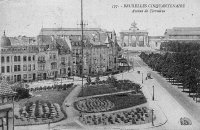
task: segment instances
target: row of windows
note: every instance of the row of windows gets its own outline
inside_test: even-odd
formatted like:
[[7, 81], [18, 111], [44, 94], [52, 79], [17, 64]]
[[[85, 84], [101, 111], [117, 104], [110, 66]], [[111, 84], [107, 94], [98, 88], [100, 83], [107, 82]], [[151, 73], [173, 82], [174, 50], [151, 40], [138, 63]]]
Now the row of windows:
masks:
[[[28, 56], [23, 56], [23, 61], [35, 61], [35, 56], [30, 57], [32, 56], [30, 56], [26, 57]], [[4, 63], [6, 60], [6, 62], [10, 62], [11, 61], [11, 57], [9, 56], [6, 57], [2, 56], [1, 59], [1, 63]], [[14, 56], [14, 62], [21, 61], [21, 57], [19, 56]]]
[[[9, 66], [4, 67], [6, 66], [2, 66], [1, 69], [2, 74], [3, 73], [7, 72], [7, 73], [11, 72], [11, 67]], [[31, 65], [30, 63], [27, 67], [27, 65], [23, 65], [23, 71], [31, 71]], [[14, 72], [22, 71], [21, 70], [21, 66], [19, 65], [14, 65]], [[32, 70], [35, 70], [35, 65], [33, 65], [32, 68]]]
[[56, 54], [50, 54], [50, 59], [56, 59]]
[[[31, 64], [27, 65], [23, 65], [23, 71], [31, 71]], [[32, 65], [32, 70], [35, 70], [35, 64]]]
[[[3, 66], [1, 67], [1, 73], [5, 73], [6, 71], [8, 73], [10, 72], [10, 66], [6, 66], [6, 68]], [[5, 70], [6, 69], [6, 70]]]

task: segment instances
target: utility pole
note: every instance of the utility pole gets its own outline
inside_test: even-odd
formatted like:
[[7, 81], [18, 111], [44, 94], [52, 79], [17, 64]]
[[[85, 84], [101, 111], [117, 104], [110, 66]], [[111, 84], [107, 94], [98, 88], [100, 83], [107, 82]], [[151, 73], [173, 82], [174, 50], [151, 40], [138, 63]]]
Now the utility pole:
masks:
[[82, 97], [84, 93], [83, 92], [83, 64], [84, 66], [83, 61], [83, 0], [81, 0], [81, 36], [82, 50], [82, 75], [81, 73], [82, 77]]

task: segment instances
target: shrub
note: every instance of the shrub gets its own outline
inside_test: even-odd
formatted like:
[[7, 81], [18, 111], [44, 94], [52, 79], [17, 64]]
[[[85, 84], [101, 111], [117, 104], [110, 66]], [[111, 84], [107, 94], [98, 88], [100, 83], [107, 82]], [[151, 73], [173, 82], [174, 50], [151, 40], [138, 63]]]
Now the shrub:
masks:
[[16, 89], [17, 95], [16, 96], [20, 99], [28, 98], [30, 95], [29, 94], [29, 90], [21, 87], [20, 87]]

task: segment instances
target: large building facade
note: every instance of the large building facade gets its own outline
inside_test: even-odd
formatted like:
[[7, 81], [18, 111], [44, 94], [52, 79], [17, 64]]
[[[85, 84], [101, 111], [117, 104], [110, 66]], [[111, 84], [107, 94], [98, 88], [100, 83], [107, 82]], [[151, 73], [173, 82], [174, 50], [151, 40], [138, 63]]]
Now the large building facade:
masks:
[[[94, 75], [106, 72], [107, 71], [112, 71], [117, 70], [118, 66], [118, 61], [119, 47], [116, 39], [116, 35], [114, 31], [110, 32], [97, 28], [84, 30], [83, 45], [81, 39], [81, 29], [62, 29], [58, 29], [42, 28], [40, 34], [36, 38], [34, 37], [18, 36], [20, 37], [6, 37], [5, 31], [1, 39], [1, 46], [0, 50], [1, 58], [1, 66], [0, 73], [5, 77], [7, 81], [12, 82], [17, 82], [21, 81], [25, 82], [46, 79], [51, 79], [53, 78], [70, 76], [74, 75], [79, 76], [83, 74], [86, 75]], [[83, 48], [83, 59], [82, 56], [82, 46]]]
[[[40, 35], [47, 36], [52, 36], [61, 37], [65, 39], [70, 43], [69, 45], [72, 51], [72, 74], [75, 75], [81, 75], [83, 71], [84, 75], [93, 75], [106, 72], [107, 71], [113, 71], [117, 70], [118, 66], [118, 62], [117, 61], [119, 53], [119, 46], [117, 42], [116, 32], [112, 31], [107, 31], [100, 28], [90, 28], [84, 29], [83, 43], [82, 45], [81, 36], [81, 29], [79, 28], [43, 28], [40, 33]], [[82, 56], [82, 46], [83, 48], [83, 59]]]
[[[59, 47], [66, 43], [65, 42], [64, 40], [59, 38], [45, 37], [32, 38], [23, 36], [17, 37], [6, 37], [5, 33], [4, 33], [1, 39], [1, 50], [0, 48], [1, 59], [0, 64], [1, 62], [1, 67], [0, 72], [4, 78], [8, 81], [13, 82], [25, 81], [23, 82], [45, 79], [54, 78], [58, 77], [65, 76], [71, 73], [66, 70], [70, 70], [71, 64], [67, 64], [70, 60], [71, 54], [69, 48]], [[63, 53], [63, 49], [65, 49], [64, 51]]]

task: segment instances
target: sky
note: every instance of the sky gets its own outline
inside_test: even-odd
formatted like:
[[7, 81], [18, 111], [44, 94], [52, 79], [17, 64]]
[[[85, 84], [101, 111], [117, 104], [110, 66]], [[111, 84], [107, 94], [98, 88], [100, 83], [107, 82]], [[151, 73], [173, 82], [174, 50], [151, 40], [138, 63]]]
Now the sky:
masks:
[[[120, 31], [124, 30], [128, 30], [133, 22], [134, 21], [136, 22], [139, 29], [148, 31], [150, 36], [160, 36], [164, 35], [164, 31], [168, 28], [179, 27], [200, 27], [200, 0], [135, 0], [83, 0], [83, 14], [85, 23], [87, 23], [86, 28], [92, 28], [99, 27], [111, 31], [115, 30], [118, 36]], [[42, 26], [45, 28], [74, 28], [81, 27], [77, 24], [80, 24], [80, 6], [81, 0], [0, 0], [0, 35], [2, 35], [5, 29], [7, 36], [17, 36], [21, 35], [32, 36], [37, 36], [39, 33]], [[120, 7], [125, 4], [185, 4], [185, 8], [161, 8], [166, 12], [162, 13], [149, 13], [151, 12], [143, 13], [133, 13], [132, 10], [146, 10], [150, 11], [150, 9], [159, 10], [159, 8], [126, 8]], [[114, 4], [119, 6], [119, 8], [112, 8]]]

